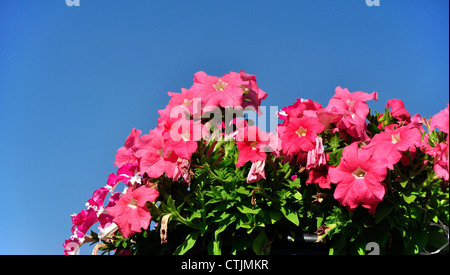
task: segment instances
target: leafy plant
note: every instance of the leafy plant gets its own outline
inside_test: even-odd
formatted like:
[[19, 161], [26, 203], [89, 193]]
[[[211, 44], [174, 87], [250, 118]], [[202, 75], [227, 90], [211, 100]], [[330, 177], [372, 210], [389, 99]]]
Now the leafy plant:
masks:
[[[101, 253], [130, 254], [251, 254], [264, 255], [275, 253], [283, 239], [294, 241], [302, 239], [305, 233], [314, 234], [316, 241], [326, 243], [330, 254], [365, 254], [376, 251], [382, 254], [422, 254], [448, 253], [449, 196], [448, 187], [449, 168], [448, 126], [449, 106], [429, 119], [416, 115], [412, 117], [399, 99], [389, 100], [383, 113], [371, 113], [366, 101], [377, 100], [377, 93], [350, 92], [338, 86], [327, 107], [311, 100], [298, 100], [292, 105], [281, 109], [276, 132], [269, 133], [261, 130], [259, 121], [252, 120], [242, 111], [254, 111], [261, 115], [260, 102], [268, 96], [256, 85], [256, 77], [242, 71], [218, 77], [208, 76], [203, 72], [195, 73], [194, 84], [189, 90], [183, 89], [181, 94], [169, 93], [171, 97], [166, 109], [160, 111], [157, 127], [141, 137], [141, 131], [133, 129], [122, 147], [117, 152], [115, 163], [119, 171], [110, 175], [106, 186], [97, 189], [87, 204], [87, 209], [72, 216], [72, 235], [64, 244], [65, 254], [74, 254], [83, 243], [91, 242]], [[99, 233], [87, 231], [98, 221]], [[126, 184], [122, 192], [115, 191], [120, 184]]]

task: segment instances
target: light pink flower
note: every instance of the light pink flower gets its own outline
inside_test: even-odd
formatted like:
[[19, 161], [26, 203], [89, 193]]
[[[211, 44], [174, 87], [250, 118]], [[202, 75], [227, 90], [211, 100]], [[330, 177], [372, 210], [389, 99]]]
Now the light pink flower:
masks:
[[316, 146], [314, 150], [308, 151], [307, 161], [307, 165], [306, 168], [309, 169], [315, 168], [322, 165], [326, 165], [327, 163], [326, 155], [324, 150], [323, 141], [321, 137], [317, 136], [316, 139]]
[[63, 242], [64, 251], [64, 255], [76, 255], [78, 252], [83, 243], [80, 239], [75, 236], [73, 236]]
[[147, 229], [150, 223], [151, 215], [148, 209], [145, 205], [148, 202], [154, 202], [159, 195], [158, 191], [153, 188], [147, 188], [146, 186], [142, 186], [134, 190], [132, 188], [128, 188], [127, 192], [121, 196], [119, 202], [114, 206], [106, 209], [109, 214], [114, 217], [113, 221], [118, 225], [120, 231], [126, 239], [137, 232], [141, 232], [142, 228]]
[[175, 180], [181, 177], [185, 183], [189, 186], [190, 186], [191, 181], [190, 166], [190, 162], [188, 159], [178, 158], [177, 163], [177, 164], [173, 179]]
[[265, 167], [265, 161], [258, 160], [260, 161], [253, 162], [247, 178], [247, 182], [250, 183], [256, 182], [263, 178], [264, 179], [266, 179], [264, 167]]
[[341, 205], [348, 207], [351, 211], [361, 204], [364, 207], [369, 209], [369, 213], [374, 214], [376, 206], [384, 197], [386, 190], [386, 185], [382, 182], [385, 178], [387, 173], [385, 166], [380, 164], [378, 160], [373, 158], [372, 152], [364, 149], [358, 148], [358, 143], [355, 142], [343, 149], [343, 154], [338, 167], [329, 167], [329, 177], [331, 182], [337, 184], [334, 195]]

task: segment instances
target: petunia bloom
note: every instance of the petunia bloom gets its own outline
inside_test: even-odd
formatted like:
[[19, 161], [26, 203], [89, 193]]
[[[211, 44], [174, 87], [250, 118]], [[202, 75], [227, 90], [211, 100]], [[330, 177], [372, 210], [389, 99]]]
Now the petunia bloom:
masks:
[[64, 244], [63, 242], [64, 251], [64, 255], [77, 255], [79, 250], [83, 243], [83, 240], [75, 236], [71, 236], [69, 239], [65, 240]]
[[322, 132], [324, 130], [324, 126], [321, 124], [319, 119], [314, 117], [304, 117], [300, 118], [295, 118], [289, 119], [289, 123], [284, 128], [280, 125], [279, 130], [281, 140], [281, 144], [283, 152], [288, 156], [300, 153], [302, 151], [310, 151], [314, 149], [316, 145], [316, 140], [317, 134]]
[[402, 157], [402, 152], [410, 150], [415, 150], [414, 146], [420, 146], [422, 142], [421, 141], [421, 133], [419, 129], [413, 126], [408, 125], [395, 129], [386, 128], [385, 131], [375, 135], [369, 144], [363, 148], [374, 150], [376, 157], [383, 161], [389, 169], [394, 170], [393, 165], [397, 163]]
[[260, 116], [262, 113], [258, 107], [261, 105], [261, 101], [267, 98], [268, 94], [259, 88], [256, 81], [256, 76], [245, 73], [245, 71], [241, 70], [240, 75], [243, 82], [242, 86], [241, 86], [244, 92], [243, 99], [242, 108], [249, 110], [257, 111]]
[[360, 204], [364, 207], [369, 209], [369, 214], [374, 214], [376, 206], [384, 197], [386, 190], [386, 185], [382, 182], [385, 178], [387, 173], [385, 166], [379, 164], [379, 160], [373, 158], [373, 152], [359, 148], [357, 143], [355, 142], [343, 149], [343, 154], [338, 167], [329, 167], [329, 178], [331, 182], [337, 184], [334, 195], [341, 205], [345, 206], [351, 210], [355, 209]]
[[307, 164], [306, 168], [308, 169], [315, 168], [322, 165], [326, 165], [327, 163], [326, 155], [324, 150], [323, 141], [321, 137], [316, 137], [316, 146], [314, 150], [308, 151], [307, 160]]
[[386, 108], [390, 108], [390, 112], [392, 116], [402, 121], [410, 122], [411, 116], [407, 110], [405, 108], [403, 101], [399, 99], [395, 99], [389, 100], [387, 101]]
[[202, 71], [201, 71], [194, 74], [194, 84], [190, 89], [195, 95], [195, 97], [201, 98], [202, 106], [210, 110], [211, 107], [221, 107], [225, 108], [230, 107], [242, 107], [244, 90], [240, 87], [244, 84], [239, 73], [233, 72], [226, 74], [221, 77], [211, 76]]
[[126, 239], [137, 232], [141, 232], [141, 228], [147, 229], [150, 223], [151, 215], [148, 209], [145, 205], [148, 202], [154, 202], [160, 194], [155, 188], [147, 188], [146, 186], [142, 186], [134, 190], [130, 188], [121, 196], [119, 202], [114, 206], [106, 209], [109, 214], [114, 217], [113, 221], [118, 225], [120, 231]]
[[93, 208], [88, 208], [90, 209], [80, 211], [80, 213], [72, 215], [72, 234], [73, 234], [79, 238], [83, 238], [91, 227], [94, 224], [98, 222], [97, 211]]
[[247, 182], [250, 183], [256, 182], [263, 178], [264, 179], [266, 179], [264, 167], [265, 167], [265, 161], [262, 161], [260, 160], [253, 163], [252, 164], [252, 165], [247, 178]]
[[437, 176], [444, 179], [445, 180], [449, 180], [449, 145], [444, 143], [439, 143], [441, 144], [438, 144], [434, 147], [430, 147], [425, 150], [426, 153], [434, 157], [435, 160], [434, 165], [434, 170]]
[[336, 87], [335, 94], [330, 100], [326, 109], [330, 115], [334, 115], [333, 122], [337, 119], [335, 116], [339, 116], [336, 126], [340, 129], [344, 129], [351, 136], [362, 141], [367, 141], [370, 139], [366, 132], [366, 118], [369, 112], [369, 107], [365, 101], [372, 100], [378, 100], [378, 95], [376, 91], [370, 94], [359, 91], [351, 93], [347, 88]]
[[137, 164], [138, 160], [133, 153], [133, 147], [137, 141], [142, 131], [133, 128], [131, 132], [127, 138], [123, 147], [119, 148], [116, 154], [115, 161], [115, 166], [119, 167], [119, 168], [126, 164]]
[[449, 103], [447, 103], [447, 107], [439, 112], [432, 117], [431, 122], [431, 130], [436, 129], [434, 128], [439, 128], [439, 130], [448, 134], [449, 132]]
[[172, 178], [174, 174], [178, 157], [173, 151], [169, 152], [165, 149], [165, 144], [163, 134], [164, 127], [160, 124], [148, 134], [141, 136], [134, 146], [135, 154], [140, 160], [140, 172], [143, 176], [145, 172], [150, 178], [157, 178], [165, 173], [168, 177]]
[[266, 161], [266, 146], [270, 143], [270, 138], [269, 134], [263, 131], [257, 126], [244, 126], [246, 127], [240, 128], [236, 136], [236, 141], [239, 152], [238, 161], [237, 159], [236, 167], [240, 167], [249, 161], [253, 162], [262, 161]]

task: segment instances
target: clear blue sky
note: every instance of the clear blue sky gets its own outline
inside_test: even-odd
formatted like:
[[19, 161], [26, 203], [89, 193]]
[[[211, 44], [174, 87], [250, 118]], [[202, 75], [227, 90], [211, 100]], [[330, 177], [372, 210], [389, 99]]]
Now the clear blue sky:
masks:
[[[122, 145], [133, 126], [146, 132], [156, 127], [157, 110], [165, 107], [168, 101], [167, 91], [177, 92], [192, 85], [194, 72], [202, 70], [214, 76], [242, 69], [257, 76], [259, 86], [269, 94], [263, 105], [288, 106], [297, 98], [310, 98], [326, 106], [336, 86], [348, 87], [350, 91], [379, 92], [379, 102], [371, 102], [368, 106], [383, 112], [387, 99], [401, 98], [411, 114], [433, 115], [447, 106], [449, 86], [449, 0], [381, 0], [380, 7], [368, 7], [364, 0], [287, 0], [281, 1], [245, 0], [214, 1], [208, 0], [94, 0], [80, 0], [80, 7], [67, 7], [64, 0], [0, 0], [0, 254], [63, 254], [62, 242], [70, 236], [70, 214], [81, 211], [94, 190], [106, 184], [108, 174], [115, 171], [113, 166], [116, 150]], [[82, 253], [90, 253], [88, 247], [82, 247]]]

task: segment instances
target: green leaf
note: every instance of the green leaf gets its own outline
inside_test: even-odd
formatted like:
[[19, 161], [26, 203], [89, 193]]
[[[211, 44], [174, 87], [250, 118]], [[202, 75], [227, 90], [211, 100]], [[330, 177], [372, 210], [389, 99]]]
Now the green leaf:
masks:
[[302, 194], [300, 192], [296, 191], [294, 194], [294, 198], [299, 201], [301, 201], [303, 198]]
[[294, 181], [290, 182], [289, 187], [292, 188], [297, 188], [301, 187], [301, 184], [300, 177], [297, 177]]
[[198, 237], [200, 234], [201, 233], [197, 231], [192, 233], [191, 233], [187, 236], [185, 241], [179, 246], [177, 248], [175, 252], [174, 251], [174, 255], [182, 255], [184, 254], [194, 246]]
[[258, 214], [261, 210], [261, 208], [259, 208], [253, 209], [244, 205], [240, 205], [236, 207], [241, 213], [246, 214]]
[[254, 240], [252, 245], [253, 251], [254, 251], [256, 255], [268, 255], [270, 251], [270, 245], [268, 248], [268, 244], [269, 240], [264, 231], [265, 230], [261, 230], [259, 234]]
[[403, 194], [403, 198], [404, 200], [407, 204], [411, 204], [416, 198], [418, 196], [414, 195], [411, 195], [407, 196]]
[[406, 188], [407, 185], [409, 181], [408, 180], [400, 182], [400, 185], [403, 187], [401, 188]]
[[393, 211], [394, 207], [393, 205], [380, 205], [380, 207], [376, 210], [375, 217], [375, 223], [377, 224], [379, 223]]
[[218, 240], [211, 239], [209, 243], [208, 244], [208, 253], [214, 255], [221, 255], [221, 243], [222, 241], [220, 237], [218, 237]]
[[277, 221], [281, 219], [282, 215], [280, 212], [276, 211], [268, 211], [267, 213], [270, 218], [271, 223], [273, 224], [277, 222]]
[[299, 221], [298, 214], [294, 211], [291, 209], [287, 207], [281, 207], [280, 209], [283, 214], [286, 218], [297, 226], [299, 225]]

